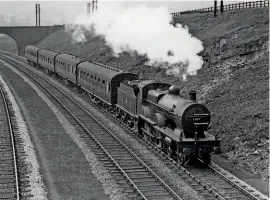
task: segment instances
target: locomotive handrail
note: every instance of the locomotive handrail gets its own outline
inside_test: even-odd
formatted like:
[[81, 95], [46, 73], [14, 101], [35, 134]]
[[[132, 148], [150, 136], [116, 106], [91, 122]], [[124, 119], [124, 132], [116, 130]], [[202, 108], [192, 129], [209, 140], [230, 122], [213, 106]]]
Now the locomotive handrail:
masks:
[[205, 123], [194, 123], [194, 125], [208, 125], [210, 123], [207, 122], [203, 122]]
[[158, 107], [167, 111], [173, 115], [176, 116], [178, 115], [173, 111], [171, 111], [153, 102], [146, 99], [144, 99], [144, 101], [148, 101], [147, 102], [152, 104]]
[[193, 114], [196, 116], [209, 116], [211, 114], [207, 113], [205, 113], [197, 114], [199, 113], [195, 114], [197, 113]]

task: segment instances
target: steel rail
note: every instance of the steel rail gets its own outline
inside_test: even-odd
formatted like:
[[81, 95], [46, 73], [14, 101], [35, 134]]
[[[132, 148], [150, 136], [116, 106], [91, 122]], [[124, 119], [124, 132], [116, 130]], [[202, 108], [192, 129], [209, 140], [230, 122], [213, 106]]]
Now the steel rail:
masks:
[[12, 149], [12, 153], [14, 169], [15, 182], [16, 186], [15, 185], [16, 199], [19, 200], [20, 198], [19, 183], [18, 172], [17, 159], [16, 152], [14, 134], [12, 126], [12, 122], [9, 110], [9, 107], [3, 90], [1, 84], [0, 85], [0, 90], [1, 96], [3, 100], [8, 123], [10, 136]]
[[[27, 67], [25, 63], [22, 64], [17, 61], [12, 61], [18, 63], [22, 65], [30, 71], [32, 72], [44, 80], [64, 95], [89, 116], [107, 132], [121, 145], [142, 165], [168, 190], [168, 192], [172, 194], [176, 199], [181, 200], [183, 199], [177, 195], [157, 174], [152, 170], [128, 147], [118, 138], [100, 122], [90, 113], [84, 108], [69, 96], [63, 92], [60, 88], [56, 86], [51, 83], [45, 78], [28, 67]], [[133, 186], [143, 198], [143, 199], [147, 199], [137, 187], [135, 184], [120, 166], [112, 157], [90, 131], [80, 122], [78, 118], [71, 113], [57, 98], [45, 87], [34, 78], [29, 75], [23, 70], [20, 68], [25, 74], [32, 79], [38, 84], [46, 91], [75, 119], [83, 128], [94, 140], [102, 149], [108, 156], [111, 159], [127, 178]]]
[[[254, 200], [262, 200], [262, 198], [257, 197], [252, 194], [238, 184], [231, 180], [226, 176], [220, 172], [211, 165], [207, 166], [216, 174], [221, 177], [227, 182], [232, 185], [232, 186], [236, 188], [250, 198]], [[265, 199], [264, 197], [263, 199]]]

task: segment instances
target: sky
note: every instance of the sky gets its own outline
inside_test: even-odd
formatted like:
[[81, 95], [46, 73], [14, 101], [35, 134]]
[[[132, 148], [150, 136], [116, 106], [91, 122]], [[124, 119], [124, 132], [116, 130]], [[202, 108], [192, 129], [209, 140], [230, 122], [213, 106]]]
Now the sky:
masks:
[[[35, 25], [35, 3], [40, 3], [41, 11], [41, 25], [65, 24], [70, 23], [75, 19], [77, 15], [83, 12], [86, 12], [86, 3], [92, 1], [4, 1], [0, 0], [0, 17], [3, 21], [3, 16], [7, 18], [13, 17], [23, 25]], [[169, 1], [159, 1], [147, 0], [135, 1], [128, 0], [124, 1], [112, 1], [119, 4], [125, 8], [133, 7], [139, 4], [146, 4], [150, 7], [153, 7], [161, 5], [167, 7], [170, 12], [176, 12], [213, 6], [213, 1], [207, 1], [203, 0], [195, 1], [185, 1], [181, 0]], [[233, 1], [224, 1], [224, 4], [227, 4], [240, 1], [231, 0]], [[1, 20], [0, 23], [1, 26]]]

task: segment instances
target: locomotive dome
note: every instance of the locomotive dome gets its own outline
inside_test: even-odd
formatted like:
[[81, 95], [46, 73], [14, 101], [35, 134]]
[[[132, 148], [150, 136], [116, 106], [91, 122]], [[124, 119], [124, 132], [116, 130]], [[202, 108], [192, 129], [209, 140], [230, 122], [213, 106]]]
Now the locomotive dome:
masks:
[[174, 95], [180, 95], [180, 91], [179, 87], [178, 87], [174, 85], [173, 85], [169, 87], [169, 94]]

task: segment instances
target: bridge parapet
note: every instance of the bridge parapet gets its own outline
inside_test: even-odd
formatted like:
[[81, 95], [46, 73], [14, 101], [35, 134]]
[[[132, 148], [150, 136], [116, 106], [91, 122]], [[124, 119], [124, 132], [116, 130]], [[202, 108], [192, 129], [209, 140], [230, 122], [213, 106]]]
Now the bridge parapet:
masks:
[[54, 32], [55, 32], [64, 28], [64, 25], [55, 25], [53, 26], [38, 26], [40, 27], [32, 26], [8, 26], [0, 27], [0, 34], [5, 34], [13, 38], [15, 41], [17, 45], [18, 51], [18, 55], [23, 56], [24, 56], [24, 50], [27, 45], [34, 45], [36, 44]]

